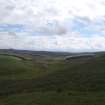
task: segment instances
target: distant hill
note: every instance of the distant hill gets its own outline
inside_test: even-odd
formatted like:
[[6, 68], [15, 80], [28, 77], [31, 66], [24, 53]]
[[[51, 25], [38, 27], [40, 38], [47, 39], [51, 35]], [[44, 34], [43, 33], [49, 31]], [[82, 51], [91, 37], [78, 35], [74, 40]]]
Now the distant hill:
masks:
[[73, 56], [84, 56], [87, 55], [85, 56], [89, 55], [93, 55], [97, 53], [105, 53], [103, 52], [91, 52], [79, 53], [75, 53], [71, 52], [73, 53], [67, 52], [58, 52], [44, 51], [35, 51], [23, 50], [9, 49], [0, 49], [0, 53], [5, 54], [24, 54], [22, 55], [26, 54], [34, 56], [46, 56], [59, 57], [64, 57], [69, 56], [67, 57], [71, 56], [75, 57]]

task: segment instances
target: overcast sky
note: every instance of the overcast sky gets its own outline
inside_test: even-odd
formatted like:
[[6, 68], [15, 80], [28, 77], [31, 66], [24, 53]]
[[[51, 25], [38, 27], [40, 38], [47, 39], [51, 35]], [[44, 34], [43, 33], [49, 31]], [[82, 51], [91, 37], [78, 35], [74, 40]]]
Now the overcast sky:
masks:
[[9, 48], [17, 49], [36, 50], [57, 51], [67, 51], [71, 52], [90, 51], [105, 51], [105, 0], [0, 0], [0, 49]]

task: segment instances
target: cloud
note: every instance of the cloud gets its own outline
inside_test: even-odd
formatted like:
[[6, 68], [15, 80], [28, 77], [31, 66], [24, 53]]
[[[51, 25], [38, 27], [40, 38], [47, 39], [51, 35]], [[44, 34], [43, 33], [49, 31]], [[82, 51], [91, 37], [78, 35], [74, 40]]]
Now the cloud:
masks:
[[64, 36], [66, 37], [57, 35], [51, 36], [34, 36], [30, 35], [30, 36], [26, 34], [22, 34], [8, 33], [3, 33], [1, 34], [0, 34], [1, 36], [0, 41], [1, 45], [0, 43], [0, 48], [8, 48], [19, 49], [34, 50], [38, 50], [55, 51], [61, 51], [74, 52], [91, 51], [104, 51], [105, 49], [105, 37], [100, 36], [90, 37], [92, 38], [86, 37], [82, 37], [80, 36], [76, 33], [70, 33], [68, 34], [72, 34], [70, 38], [70, 35], [66, 35]]
[[101, 17], [102, 18], [97, 18], [93, 20], [88, 19], [90, 18], [84, 17], [75, 17], [72, 22], [72, 31], [74, 31], [79, 32], [85, 36], [91, 36], [97, 34], [101, 35], [105, 35], [104, 33], [105, 23], [105, 19]]
[[[85, 16], [93, 18], [97, 16], [103, 16], [105, 14], [103, 9], [105, 9], [104, 4], [105, 6], [105, 1], [103, 0], [96, 0], [95, 2], [92, 0], [80, 0], [76, 1], [72, 0], [33, 0], [35, 1], [31, 0], [27, 0], [27, 2], [24, 0], [7, 0], [9, 1], [5, 0], [1, 0], [0, 3], [3, 5], [0, 8], [2, 8], [2, 10], [7, 11], [7, 8], [9, 13], [11, 10], [11, 14], [15, 14], [19, 16], [19, 15], [23, 15], [27, 14], [29, 16], [27, 17], [33, 18], [31, 17], [26, 13], [30, 12], [30, 15], [34, 15], [39, 16], [41, 15], [46, 16], [44, 15], [48, 16], [50, 13], [51, 17], [52, 15], [56, 16], [51, 18], [54, 18], [58, 16], [62, 16], [61, 18], [66, 17], [68, 15], [72, 15], [68, 13], [70, 13], [75, 14], [76, 12], [76, 16], [78, 11], [78, 16], [80, 16], [81, 14], [81, 16], [85, 15]], [[64, 16], [65, 15], [61, 13], [65, 13], [66, 15]], [[90, 14], [92, 15], [88, 15], [88, 13]], [[87, 13], [86, 11], [87, 9]], [[21, 14], [22, 13], [24, 14]]]
[[104, 4], [105, 0], [95, 0], [95, 2], [92, 0], [80, 0], [76, 1], [72, 0], [27, 0], [27, 2], [24, 0], [0, 0], [0, 5], [1, 3], [0, 10], [1, 14], [0, 15], [0, 23], [20, 23], [34, 25], [36, 27], [42, 26], [46, 24], [50, 21], [55, 20], [59, 22], [63, 22], [68, 18], [73, 19], [71, 18], [75, 18], [75, 16], [84, 17], [86, 17], [92, 20], [93, 20], [98, 17], [103, 17], [105, 14], [104, 9], [105, 11], [105, 7]]
[[22, 49], [37, 50], [66, 51], [97, 51], [105, 50], [105, 33], [104, 35], [105, 29], [104, 31], [105, 25], [105, 0], [76, 0], [27, 0], [27, 3], [26, 0], [0, 0], [0, 44], [1, 42], [0, 48], [11, 48]]
[[102, 0], [96, 0], [95, 2], [91, 0], [80, 0], [76, 1], [72, 0], [27, 0], [27, 2], [24, 0], [5, 0], [1, 0], [0, 3], [1, 4], [0, 8], [1, 12], [0, 17], [1, 22], [11, 23], [15, 23], [32, 24], [32, 23], [36, 25], [36, 24], [34, 23], [40, 23], [38, 25], [43, 24], [50, 20], [64, 21], [64, 19], [73, 17], [78, 16], [85, 16], [89, 18], [93, 19], [100, 16], [104, 16], [105, 15], [104, 11], [105, 7], [103, 4]]

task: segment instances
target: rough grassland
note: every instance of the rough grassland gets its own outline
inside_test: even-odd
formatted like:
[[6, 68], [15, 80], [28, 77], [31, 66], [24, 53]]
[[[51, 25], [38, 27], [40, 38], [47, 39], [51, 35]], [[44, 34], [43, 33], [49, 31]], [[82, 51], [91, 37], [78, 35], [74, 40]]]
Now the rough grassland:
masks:
[[105, 58], [104, 54], [103, 54], [87, 60], [88, 59], [84, 59], [78, 58], [80, 59], [70, 60], [68, 61], [64, 59], [57, 59], [53, 58], [47, 59], [41, 59], [40, 57], [36, 59], [35, 58], [31, 60], [24, 60], [18, 57], [5, 55], [0, 55], [0, 105], [105, 105]]

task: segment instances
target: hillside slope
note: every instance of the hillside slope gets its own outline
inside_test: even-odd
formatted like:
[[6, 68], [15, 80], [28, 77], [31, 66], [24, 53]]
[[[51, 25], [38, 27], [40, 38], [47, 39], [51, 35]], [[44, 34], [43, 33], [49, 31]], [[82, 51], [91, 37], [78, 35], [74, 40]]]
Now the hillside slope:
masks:
[[68, 59], [70, 60], [62, 59], [56, 59], [56, 57], [50, 58], [52, 57], [47, 57], [47, 59], [39, 57], [29, 60], [25, 59], [25, 60], [15, 56], [4, 55], [0, 55], [0, 104], [3, 105], [104, 105], [105, 103], [105, 54], [103, 53], [97, 53], [95, 57], [91, 57], [88, 59], [84, 57], [82, 58], [80, 57], [76, 59]]

